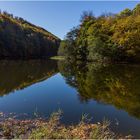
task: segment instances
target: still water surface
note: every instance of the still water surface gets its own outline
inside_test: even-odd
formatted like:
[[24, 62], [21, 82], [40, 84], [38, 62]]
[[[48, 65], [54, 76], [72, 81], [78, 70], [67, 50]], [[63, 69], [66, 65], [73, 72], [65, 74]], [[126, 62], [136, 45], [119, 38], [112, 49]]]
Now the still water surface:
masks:
[[64, 61], [45, 61], [34, 60], [30, 61], [0, 61], [0, 112], [9, 113], [15, 113], [19, 115], [26, 114], [23, 118], [30, 118], [35, 117], [35, 112], [40, 116], [44, 117], [48, 117], [52, 112], [57, 111], [61, 109], [63, 112], [62, 122], [66, 124], [74, 123], [78, 123], [80, 119], [82, 114], [87, 114], [91, 117], [93, 122], [99, 122], [105, 119], [110, 120], [112, 129], [121, 134], [126, 135], [131, 134], [135, 136], [140, 138], [140, 65], [113, 65], [105, 66], [97, 64], [90, 64], [92, 63], [84, 64], [80, 63], [76, 64], [69, 64]]

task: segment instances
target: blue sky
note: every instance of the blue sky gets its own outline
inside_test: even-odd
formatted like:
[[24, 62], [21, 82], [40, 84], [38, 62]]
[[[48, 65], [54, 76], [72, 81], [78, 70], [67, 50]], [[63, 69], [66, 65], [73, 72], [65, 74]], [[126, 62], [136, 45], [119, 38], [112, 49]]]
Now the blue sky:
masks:
[[93, 11], [94, 15], [97, 16], [105, 12], [108, 12], [117, 13], [126, 8], [128, 8], [133, 9], [138, 2], [134, 1], [86, 1], [88, 2], [82, 1], [33, 1], [23, 1], [25, 2], [15, 1], [10, 2], [8, 1], [0, 1], [0, 8], [2, 11], [4, 10], [17, 16], [21, 17], [34, 24], [42, 27], [46, 29], [56, 35], [62, 39], [63, 39], [66, 33], [74, 26], [78, 25], [80, 17], [83, 11]]

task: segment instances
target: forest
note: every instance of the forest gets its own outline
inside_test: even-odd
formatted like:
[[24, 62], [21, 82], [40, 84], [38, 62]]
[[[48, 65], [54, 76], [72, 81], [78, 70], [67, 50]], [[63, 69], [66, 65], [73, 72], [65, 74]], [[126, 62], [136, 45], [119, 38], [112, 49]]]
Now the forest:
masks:
[[64, 56], [71, 60], [93, 61], [106, 62], [140, 62], [140, 3], [135, 8], [131, 10], [127, 8], [117, 14], [105, 13], [97, 17], [94, 16], [92, 12], [88, 11], [83, 12], [80, 21], [80, 25], [72, 28], [66, 35], [63, 41], [62, 41], [57, 37], [51, 33], [40, 27], [34, 25], [30, 23], [22, 18], [18, 17], [14, 17], [13, 15], [6, 12], [0, 12], [0, 59], [7, 58], [23, 58], [27, 59], [34, 58], [49, 58], [57, 55]]
[[18, 17], [14, 17], [13, 15], [8, 13], [4, 11], [2, 13], [0, 10], [0, 59], [10, 58], [14, 59], [21, 58], [25, 59], [34, 58], [48, 58], [57, 54], [57, 51], [60, 43], [60, 39], [51, 33], [40, 27], [34, 25], [30, 23], [22, 18]]
[[62, 55], [71, 60], [97, 61], [102, 62], [140, 62], [140, 4], [138, 4], [135, 8], [131, 10], [127, 8], [122, 11], [118, 14], [106, 13], [103, 14], [98, 17], [95, 17], [92, 12], [88, 11], [89, 12], [84, 12], [82, 16], [81, 15], [80, 25], [74, 27], [66, 34], [65, 38], [61, 43], [58, 51], [58, 55]]

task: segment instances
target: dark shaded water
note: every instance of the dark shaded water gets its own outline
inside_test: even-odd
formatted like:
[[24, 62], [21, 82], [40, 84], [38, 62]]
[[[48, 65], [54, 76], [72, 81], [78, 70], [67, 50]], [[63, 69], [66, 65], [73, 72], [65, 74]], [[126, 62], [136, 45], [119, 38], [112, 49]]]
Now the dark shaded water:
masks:
[[44, 117], [48, 117], [52, 112], [56, 111], [60, 108], [63, 112], [62, 122], [66, 124], [79, 122], [81, 115], [86, 113], [93, 118], [93, 122], [100, 122], [105, 118], [111, 121], [111, 125], [114, 130], [119, 133], [126, 135], [131, 134], [140, 139], [140, 65], [110, 65], [108, 66], [90, 63], [86, 64], [81, 63], [73, 64], [69, 64], [64, 61], [38, 61], [33, 60], [31, 61], [0, 61], [0, 111], [6, 113], [10, 113], [12, 112], [18, 114], [20, 117], [20, 114], [28, 114], [23, 116], [28, 118], [37, 116], [34, 114], [37, 114]]

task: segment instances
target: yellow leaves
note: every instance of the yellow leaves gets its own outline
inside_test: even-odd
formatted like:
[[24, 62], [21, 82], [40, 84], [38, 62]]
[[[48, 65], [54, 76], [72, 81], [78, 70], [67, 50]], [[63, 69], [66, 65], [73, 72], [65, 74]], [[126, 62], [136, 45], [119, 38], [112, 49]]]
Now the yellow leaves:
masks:
[[135, 51], [131, 49], [132, 50], [128, 50], [126, 51], [128, 56], [135, 56], [136, 54], [136, 52]]
[[129, 51], [131, 50], [126, 51], [129, 57], [130, 55], [134, 56], [135, 54], [135, 49], [137, 47], [140, 42], [138, 38], [140, 37], [140, 16], [135, 16], [137, 17], [131, 16], [123, 18], [117, 20], [116, 24], [112, 27], [114, 29], [114, 33], [112, 37], [112, 40], [119, 45], [123, 46], [126, 50], [132, 48], [134, 49], [134, 50]]

